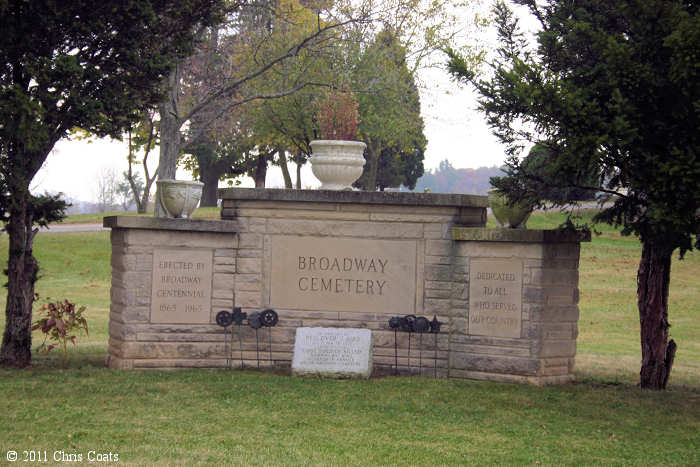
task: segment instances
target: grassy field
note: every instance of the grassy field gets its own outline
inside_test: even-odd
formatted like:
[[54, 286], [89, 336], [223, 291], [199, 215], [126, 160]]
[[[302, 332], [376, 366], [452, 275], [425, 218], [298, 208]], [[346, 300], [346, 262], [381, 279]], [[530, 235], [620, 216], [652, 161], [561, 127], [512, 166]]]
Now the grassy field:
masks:
[[[115, 212], [99, 213], [77, 214], [68, 216], [63, 220], [62, 224], [88, 224], [93, 223], [102, 224], [103, 217], [110, 216], [120, 215], [135, 216], [153, 216], [152, 211], [145, 214], [139, 214], [134, 211], [128, 212]], [[220, 208], [216, 207], [205, 207], [203, 208], [197, 208], [194, 212], [192, 217], [202, 219], [218, 219], [220, 216]]]
[[[635, 388], [640, 357], [636, 303], [636, 270], [641, 248], [635, 238], [622, 238], [614, 229], [607, 228], [582, 247], [580, 286], [581, 292], [576, 384], [544, 388], [471, 381], [392, 377], [362, 381], [337, 381], [295, 378], [251, 371], [178, 371], [122, 372], [104, 368], [109, 300], [109, 232], [39, 234], [35, 251], [43, 269], [36, 289], [42, 297], [67, 298], [87, 306], [91, 334], [70, 351], [69, 369], [57, 368], [58, 356], [36, 355], [33, 367], [22, 371], [0, 370], [0, 465], [9, 451], [44, 450], [51, 464], [54, 451], [81, 454], [86, 461], [89, 451], [118, 453], [121, 464], [236, 464], [240, 465], [317, 464], [361, 465], [388, 464], [571, 464], [700, 465], [700, 285], [700, 253], [691, 253], [682, 262], [674, 258], [669, 306], [672, 338], [680, 345], [668, 391], [659, 394]], [[559, 214], [535, 214], [528, 225], [532, 228], [554, 227], [562, 220]], [[0, 261], [7, 256], [7, 238], [0, 238]]]

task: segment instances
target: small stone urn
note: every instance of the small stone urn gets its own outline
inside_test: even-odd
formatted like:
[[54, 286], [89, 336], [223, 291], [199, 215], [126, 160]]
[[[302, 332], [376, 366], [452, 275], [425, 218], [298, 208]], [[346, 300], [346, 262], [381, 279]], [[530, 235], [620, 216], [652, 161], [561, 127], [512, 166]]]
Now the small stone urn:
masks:
[[521, 202], [517, 203], [513, 206], [508, 206], [508, 201], [506, 196], [496, 189], [488, 190], [488, 204], [491, 209], [496, 220], [500, 227], [505, 228], [516, 228], [525, 229], [527, 221], [532, 211], [533, 207], [529, 204]]
[[312, 149], [311, 165], [313, 173], [322, 184], [320, 189], [329, 190], [352, 190], [351, 184], [361, 176], [365, 162], [363, 153], [366, 146], [364, 142], [356, 141], [332, 140], [316, 140], [309, 142]]
[[194, 210], [198, 205], [202, 195], [203, 183], [195, 181], [189, 181], [169, 179], [157, 180], [158, 190], [161, 204], [166, 212], [167, 217], [176, 218], [190, 218]]

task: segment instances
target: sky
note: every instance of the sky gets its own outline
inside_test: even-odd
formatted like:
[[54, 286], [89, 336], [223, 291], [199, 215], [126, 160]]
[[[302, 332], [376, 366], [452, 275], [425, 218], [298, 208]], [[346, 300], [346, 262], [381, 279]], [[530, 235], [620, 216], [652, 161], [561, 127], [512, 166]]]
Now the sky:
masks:
[[[464, 85], [453, 82], [444, 68], [419, 69], [419, 79], [423, 84], [420, 91], [421, 103], [421, 113], [424, 119], [426, 136], [428, 141], [424, 163], [425, 171], [436, 169], [441, 161], [447, 159], [456, 168], [476, 168], [484, 166], [501, 165], [505, 158], [503, 149], [486, 125], [484, 116], [476, 110], [476, 93]], [[127, 168], [127, 148], [125, 143], [108, 139], [85, 141], [64, 139], [58, 142], [34, 180], [31, 188], [33, 193], [52, 192], [62, 192], [66, 197], [83, 201], [95, 201], [98, 181], [109, 170], [115, 171], [119, 177]], [[285, 186], [280, 169], [273, 166], [268, 171], [266, 187], [272, 188]], [[320, 185], [311, 172], [310, 165], [306, 164], [302, 172], [302, 187], [314, 188]], [[193, 180], [192, 174], [182, 169], [178, 169], [177, 179]], [[149, 167], [153, 171], [157, 163], [157, 147], [150, 156]], [[243, 176], [241, 186], [253, 186], [253, 180]], [[296, 170], [290, 166], [290, 173]]]

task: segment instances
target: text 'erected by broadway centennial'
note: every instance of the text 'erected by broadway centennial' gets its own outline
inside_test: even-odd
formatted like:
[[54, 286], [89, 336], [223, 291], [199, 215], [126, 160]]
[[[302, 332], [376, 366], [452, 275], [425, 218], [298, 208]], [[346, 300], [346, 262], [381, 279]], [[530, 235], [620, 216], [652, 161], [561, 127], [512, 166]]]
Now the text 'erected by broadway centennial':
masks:
[[270, 301], [271, 306], [331, 311], [351, 311], [356, 310], [375, 311], [384, 310], [390, 306], [412, 311], [415, 306], [416, 266], [416, 242], [360, 239], [351, 238], [345, 239], [322, 237], [318, 238], [306, 237], [278, 236], [272, 238]]
[[212, 274], [212, 252], [204, 250], [155, 250], [154, 255], [151, 311], [151, 323], [208, 323], [210, 318], [210, 309]]
[[470, 265], [469, 306], [469, 334], [499, 337], [520, 337], [521, 333], [522, 287], [522, 262], [518, 261], [484, 260], [471, 260]]

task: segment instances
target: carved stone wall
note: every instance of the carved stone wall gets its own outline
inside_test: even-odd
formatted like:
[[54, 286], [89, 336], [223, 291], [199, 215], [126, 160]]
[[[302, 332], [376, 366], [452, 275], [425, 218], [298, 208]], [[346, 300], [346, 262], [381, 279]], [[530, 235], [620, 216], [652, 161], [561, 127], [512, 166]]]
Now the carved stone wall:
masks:
[[[222, 221], [194, 221], [158, 218], [106, 217], [105, 226], [112, 228], [112, 300], [110, 320], [109, 366], [122, 368], [205, 367], [291, 365], [297, 327], [363, 328], [371, 330], [375, 371], [391, 371], [395, 362], [395, 332], [388, 327], [389, 317], [410, 314], [438, 319], [444, 323], [435, 348], [433, 336], [398, 332], [398, 362], [402, 373], [422, 366], [424, 374], [445, 376], [543, 383], [571, 380], [578, 318], [578, 252], [580, 237], [549, 232], [485, 229], [486, 196], [398, 193], [334, 192], [301, 190], [224, 189], [219, 194], [222, 199]], [[273, 307], [280, 317], [277, 326], [256, 331], [247, 326], [229, 328], [229, 336], [215, 322], [216, 313], [236, 306], [248, 313]]]

